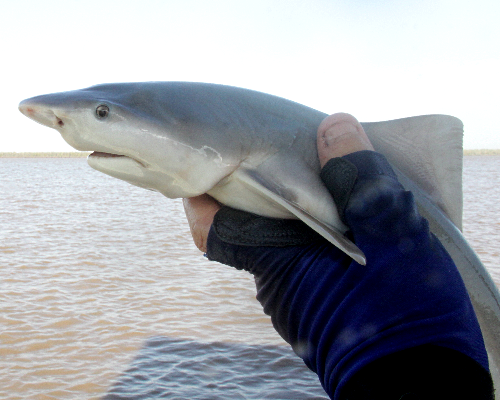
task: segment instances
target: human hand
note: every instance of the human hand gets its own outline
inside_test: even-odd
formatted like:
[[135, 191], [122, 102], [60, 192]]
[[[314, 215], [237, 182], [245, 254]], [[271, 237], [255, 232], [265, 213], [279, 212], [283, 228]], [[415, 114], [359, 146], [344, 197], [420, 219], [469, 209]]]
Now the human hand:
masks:
[[221, 206], [216, 200], [207, 194], [204, 194], [199, 196], [183, 199], [183, 204], [193, 240], [197, 248], [204, 253], [207, 251], [207, 240], [209, 231], [215, 215]]
[[[354, 117], [349, 114], [343, 113], [336, 113], [325, 118], [321, 123], [318, 129], [317, 138], [318, 153], [321, 166], [322, 167], [332, 158], [363, 150], [374, 150], [361, 125]], [[208, 195], [204, 194], [196, 197], [182, 199], [193, 239], [196, 246], [200, 251], [207, 252], [207, 243], [208, 233], [212, 224], [215, 215], [221, 206], [217, 201]]]

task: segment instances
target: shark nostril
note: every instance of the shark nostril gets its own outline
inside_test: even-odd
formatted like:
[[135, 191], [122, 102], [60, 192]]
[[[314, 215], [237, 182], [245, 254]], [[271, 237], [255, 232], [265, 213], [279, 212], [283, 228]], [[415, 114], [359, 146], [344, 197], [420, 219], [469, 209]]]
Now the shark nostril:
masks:
[[58, 125], [62, 127], [63, 125], [64, 127], [64, 123], [60, 118], [57, 117], [56, 116], [57, 120]]

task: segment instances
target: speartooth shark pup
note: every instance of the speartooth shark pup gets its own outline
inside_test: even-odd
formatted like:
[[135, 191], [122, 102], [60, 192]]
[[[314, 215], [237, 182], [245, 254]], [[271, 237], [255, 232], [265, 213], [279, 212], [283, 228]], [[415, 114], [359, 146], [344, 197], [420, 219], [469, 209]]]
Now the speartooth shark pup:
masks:
[[[40, 96], [25, 100], [19, 106], [20, 111], [31, 119], [59, 131], [63, 138], [77, 150], [94, 151], [87, 160], [91, 167], [137, 186], [158, 191], [171, 198], [189, 197], [207, 193], [226, 205], [265, 216], [300, 219], [360, 263], [365, 264], [364, 254], [342, 235], [347, 228], [341, 222], [331, 197], [319, 178], [320, 167], [316, 147], [316, 130], [326, 114], [281, 98], [245, 89], [211, 84], [179, 82], [108, 83], [79, 90]], [[383, 122], [362, 124], [375, 149], [385, 155], [396, 171], [402, 184], [414, 193], [420, 212], [429, 220], [432, 232], [439, 238], [456, 263], [470, 293], [488, 350], [495, 387], [500, 389], [500, 295], [490, 276], [460, 232], [462, 220], [462, 123], [452, 116], [430, 115]]]

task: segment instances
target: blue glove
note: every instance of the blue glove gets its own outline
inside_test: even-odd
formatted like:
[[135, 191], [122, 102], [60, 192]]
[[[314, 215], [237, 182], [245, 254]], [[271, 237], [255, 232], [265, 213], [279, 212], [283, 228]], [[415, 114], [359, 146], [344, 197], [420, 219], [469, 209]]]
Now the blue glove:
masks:
[[341, 217], [351, 230], [346, 234], [366, 254], [367, 266], [361, 266], [299, 221], [267, 218], [223, 207], [216, 215], [208, 239], [207, 258], [253, 273], [257, 287], [257, 298], [271, 317], [274, 327], [319, 378], [325, 390], [332, 399], [400, 399], [407, 395], [409, 399], [493, 399], [492, 381], [489, 375], [487, 356], [480, 329], [464, 284], [451, 258], [429, 229], [427, 221], [418, 213], [412, 194], [403, 189], [385, 158], [376, 152], [363, 151], [330, 160], [322, 170], [321, 177], [332, 194]]

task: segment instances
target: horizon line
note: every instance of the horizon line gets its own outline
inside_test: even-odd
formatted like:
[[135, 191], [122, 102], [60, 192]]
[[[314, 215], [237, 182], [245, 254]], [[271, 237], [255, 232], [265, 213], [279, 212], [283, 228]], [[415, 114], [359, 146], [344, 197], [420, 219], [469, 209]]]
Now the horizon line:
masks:
[[[0, 152], [0, 158], [82, 158], [86, 157], [93, 152], [71, 151], [65, 152]], [[500, 155], [500, 149], [464, 149], [463, 152], [464, 156], [479, 155]]]

